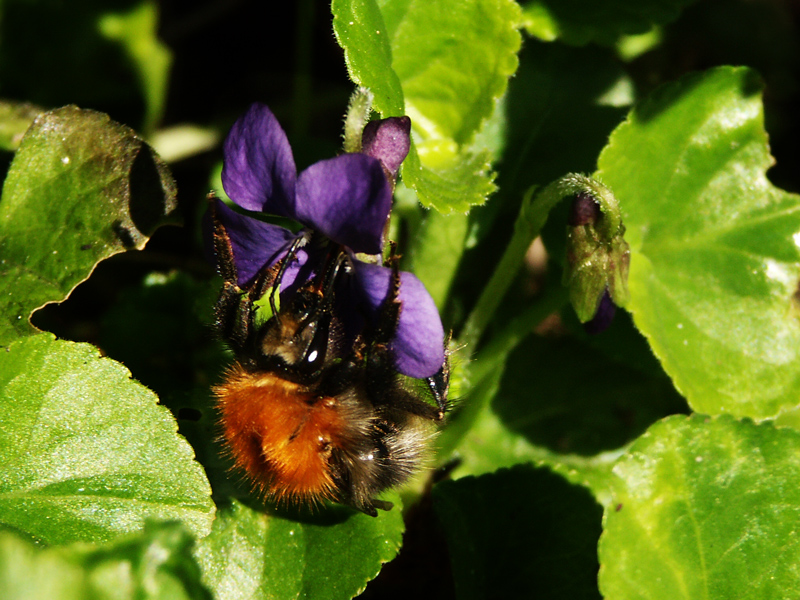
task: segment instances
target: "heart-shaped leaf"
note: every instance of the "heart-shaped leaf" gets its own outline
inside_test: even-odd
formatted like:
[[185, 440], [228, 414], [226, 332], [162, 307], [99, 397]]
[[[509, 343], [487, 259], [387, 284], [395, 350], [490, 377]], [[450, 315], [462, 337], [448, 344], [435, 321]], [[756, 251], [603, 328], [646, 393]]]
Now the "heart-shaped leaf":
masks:
[[98, 261], [128, 249], [141, 248], [158, 225], [171, 221], [176, 206], [174, 182], [166, 167], [150, 148], [129, 128], [113, 122], [104, 114], [69, 106], [39, 115], [26, 133], [14, 158], [3, 186], [0, 202], [0, 338], [0, 344], [35, 331], [27, 320], [32, 311], [50, 301], [60, 301], [91, 272]]
[[794, 297], [800, 276], [800, 197], [773, 187], [765, 173], [773, 161], [768, 152], [758, 78], [748, 69], [725, 67], [687, 77], [661, 89], [635, 109], [615, 131], [599, 159], [598, 178], [607, 183], [619, 200], [631, 250], [628, 308], [668, 374], [696, 411], [762, 418], [776, 415], [782, 408], [796, 405], [800, 389], [800, 323]]
[[178, 435], [176, 423], [166, 408], [158, 405], [156, 395], [130, 379], [130, 374], [120, 363], [99, 356], [98, 350], [89, 345], [55, 340], [49, 333], [19, 339], [4, 350], [0, 371], [0, 522], [47, 544], [109, 540], [122, 533], [140, 530], [146, 518], [179, 519], [197, 536], [207, 535], [215, 514], [208, 482], [188, 443]]

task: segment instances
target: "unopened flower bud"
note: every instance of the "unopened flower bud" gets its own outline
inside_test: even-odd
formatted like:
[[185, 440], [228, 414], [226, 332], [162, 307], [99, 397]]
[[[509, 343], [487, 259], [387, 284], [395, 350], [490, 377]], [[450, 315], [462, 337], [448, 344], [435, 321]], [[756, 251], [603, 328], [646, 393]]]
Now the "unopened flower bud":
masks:
[[575, 227], [594, 224], [603, 216], [599, 204], [588, 193], [581, 193], [576, 196], [571, 204], [568, 219], [569, 226]]
[[[623, 237], [625, 229], [621, 222], [616, 201], [603, 203], [587, 192], [580, 192], [573, 198], [568, 218], [567, 239], [567, 259], [564, 274], [564, 284], [570, 288], [570, 300], [579, 318], [589, 333], [598, 333], [609, 326], [615, 313], [615, 305], [622, 306], [628, 301], [627, 282], [630, 250]], [[609, 215], [605, 211], [616, 211]]]
[[603, 294], [598, 303], [596, 311], [592, 319], [583, 324], [585, 331], [590, 334], [595, 334], [600, 333], [608, 328], [612, 322], [616, 312], [616, 306], [611, 298], [607, 289], [606, 289]]
[[379, 160], [387, 174], [387, 178], [392, 182], [396, 179], [399, 168], [409, 151], [411, 122], [408, 116], [401, 116], [372, 121], [365, 126], [362, 136], [362, 152]]

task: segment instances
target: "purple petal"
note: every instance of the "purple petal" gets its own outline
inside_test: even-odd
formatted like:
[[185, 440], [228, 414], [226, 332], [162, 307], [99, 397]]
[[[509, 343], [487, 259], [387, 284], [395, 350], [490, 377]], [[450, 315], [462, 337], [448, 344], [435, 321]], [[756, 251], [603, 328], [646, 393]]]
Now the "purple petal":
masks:
[[602, 215], [600, 207], [596, 200], [586, 193], [581, 193], [573, 198], [568, 217], [568, 224], [573, 227], [594, 224], [599, 220]]
[[598, 306], [595, 315], [587, 322], [583, 325], [586, 332], [592, 335], [600, 333], [607, 329], [611, 324], [615, 315], [616, 309], [607, 288], [598, 303]]
[[287, 266], [280, 282], [280, 293], [282, 302], [289, 298], [302, 286], [315, 277], [326, 256], [324, 249], [316, 248], [312, 248], [307, 245], [297, 249], [294, 257]]
[[402, 116], [373, 121], [369, 122], [365, 127], [362, 136], [362, 152], [379, 160], [394, 180], [402, 162], [406, 157], [409, 151], [411, 122], [407, 116]]
[[356, 252], [375, 254], [381, 253], [383, 233], [391, 206], [392, 198], [391, 191], [379, 161], [366, 155], [353, 153], [315, 163], [300, 174], [297, 185], [296, 218], [307, 226], [322, 233], [335, 242], [347, 246]]
[[[410, 273], [401, 271], [399, 298], [401, 302], [400, 318], [395, 336], [390, 346], [395, 358], [395, 366], [399, 372], [414, 378], [423, 378], [433, 376], [444, 364], [444, 331], [438, 311], [433, 300], [420, 280]], [[377, 313], [388, 294], [392, 275], [390, 268], [354, 260], [355, 278], [364, 299], [374, 313]]]
[[[217, 199], [215, 205], [217, 217], [225, 228], [230, 239], [238, 278], [238, 284], [242, 286], [250, 282], [263, 267], [274, 264], [287, 250], [297, 235], [287, 229], [260, 221], [251, 217], [234, 212], [221, 201]], [[204, 219], [204, 237], [208, 248], [214, 228], [210, 219]]]
[[222, 173], [222, 182], [226, 193], [238, 205], [247, 210], [264, 212], [294, 218], [293, 208], [297, 175], [291, 148], [285, 133], [268, 107], [262, 104], [253, 104], [245, 115], [239, 118], [233, 126], [224, 144], [224, 165]]

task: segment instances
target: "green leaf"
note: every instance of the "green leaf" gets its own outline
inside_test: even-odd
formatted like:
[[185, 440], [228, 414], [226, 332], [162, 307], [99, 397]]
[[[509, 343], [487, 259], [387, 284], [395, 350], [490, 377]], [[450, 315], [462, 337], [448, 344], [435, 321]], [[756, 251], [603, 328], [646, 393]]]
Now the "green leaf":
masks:
[[143, 247], [148, 238], [159, 225], [169, 221], [176, 206], [174, 182], [166, 167], [147, 145], [128, 128], [113, 122], [104, 114], [69, 106], [40, 115], [25, 135], [11, 165], [0, 197], [0, 306], [3, 316], [0, 320], [0, 344], [35, 331], [27, 321], [31, 312], [49, 301], [61, 301], [72, 288], [86, 278], [98, 261], [124, 250]]
[[41, 334], [16, 341], [4, 350], [0, 379], [0, 522], [47, 544], [57, 544], [75, 541], [106, 541], [122, 533], [140, 530], [146, 518], [179, 519], [197, 536], [208, 534], [214, 513], [208, 482], [189, 445], [177, 434], [175, 420], [150, 391], [130, 379], [130, 374], [120, 363], [101, 357], [93, 346], [55, 340], [50, 334]]
[[616, 129], [599, 159], [598, 178], [607, 183], [619, 200], [631, 250], [629, 310], [668, 374], [695, 411], [761, 418], [776, 415], [782, 407], [795, 406], [800, 389], [800, 324], [794, 298], [800, 276], [800, 197], [773, 187], [764, 174], [773, 161], [768, 152], [758, 81], [751, 70], [726, 67], [687, 77], [663, 88], [631, 113], [627, 121]]
[[715, 418], [696, 415], [690, 417], [674, 416], [655, 425], [635, 443], [614, 468], [614, 499], [604, 515], [604, 531], [599, 546], [600, 588], [606, 598], [644, 599], [749, 598], [792, 598], [800, 595], [800, 584], [797, 574], [800, 563], [800, 542], [796, 533], [800, 510], [800, 432], [735, 420], [727, 415]]
[[392, 66], [402, 84], [406, 103], [406, 110], [422, 140], [421, 148], [431, 144], [443, 145], [451, 141], [460, 146], [468, 144], [483, 123], [493, 112], [495, 100], [505, 92], [508, 79], [518, 67], [517, 53], [522, 42], [516, 29], [519, 22], [519, 10], [516, 4], [507, 0], [441, 0], [432, 2], [423, 0], [381, 0], [380, 5], [387, 28], [392, 50]]
[[403, 168], [404, 182], [416, 191], [421, 202], [442, 212], [465, 212], [472, 205], [482, 203], [494, 189], [489, 171], [491, 155], [472, 146], [475, 137], [494, 110], [518, 64], [516, 54], [520, 46], [518, 6], [509, 0], [461, 0], [457, 2], [412, 0], [335, 0], [332, 4], [335, 34], [344, 51], [351, 79], [358, 84], [370, 88], [375, 95], [374, 107], [384, 116], [407, 114], [412, 118], [413, 144]]
[[[620, 448], [640, 434], [651, 424], [665, 415], [686, 410], [686, 406], [663, 373], [654, 375], [612, 360], [602, 351], [568, 337], [554, 339], [530, 336], [510, 353], [504, 363], [493, 369], [487, 381], [479, 382], [466, 399], [470, 403], [482, 401], [481, 393], [491, 397], [491, 405], [476, 420], [456, 450], [461, 463], [455, 475], [478, 474], [524, 462], [547, 466], [572, 482], [589, 487], [602, 505], [608, 501], [608, 478], [611, 466], [621, 452]], [[443, 441], [456, 432], [446, 429], [441, 436]]]
[[523, 3], [523, 24], [528, 33], [545, 41], [559, 40], [571, 44], [582, 45], [592, 41], [611, 44], [622, 34], [637, 34], [647, 32], [653, 25], [667, 23], [676, 19], [683, 7], [688, 5], [694, 0], [612, 0], [599, 3], [591, 0], [534, 0]]
[[621, 447], [641, 434], [654, 422], [664, 416], [686, 410], [686, 405], [665, 376], [654, 377], [610, 359], [597, 350], [568, 337], [548, 338], [531, 335], [509, 355], [499, 387], [493, 401], [493, 409], [510, 430], [520, 433], [533, 444], [546, 447], [555, 452], [588, 455]]
[[558, 453], [541, 446], [535, 445], [523, 435], [512, 430], [488, 407], [477, 419], [456, 451], [460, 463], [453, 473], [454, 477], [491, 473], [503, 468], [521, 464], [530, 464], [547, 468], [558, 474], [571, 483], [588, 488], [601, 505], [607, 505], [611, 500], [609, 487], [612, 467], [621, 454], [622, 450], [602, 452], [594, 456], [586, 456]]
[[396, 556], [402, 540], [403, 525], [399, 495], [391, 494], [390, 499], [396, 506], [389, 512], [381, 512], [374, 518], [341, 506], [327, 507], [318, 515], [291, 518], [265, 513], [263, 508], [255, 510], [235, 501], [219, 512], [211, 534], [199, 543], [195, 553], [203, 571], [203, 581], [215, 594], [216, 600], [232, 600], [281, 598], [348, 599], [363, 591], [367, 582], [376, 576], [382, 565]]
[[42, 113], [42, 109], [28, 103], [20, 103], [0, 101], [0, 149], [10, 151], [14, 151], [18, 148], [24, 134], [38, 114]]
[[501, 598], [598, 599], [596, 546], [600, 533], [601, 509], [586, 490], [569, 484], [558, 475], [527, 465], [477, 477], [468, 477], [439, 484], [433, 490], [434, 508], [447, 538], [456, 591], [459, 599]]
[[168, 79], [171, 63], [171, 54], [169, 48], [157, 39], [158, 18], [158, 7], [156, 2], [145, 0], [125, 13], [106, 13], [98, 20], [98, 28], [103, 36], [120, 44], [135, 67], [140, 81], [140, 85], [145, 99], [146, 109], [142, 130], [151, 133], [162, 117], [166, 100]]
[[112, 544], [100, 547], [82, 544], [51, 549], [38, 547], [7, 532], [0, 532], [0, 597], [12, 600], [82, 600], [88, 598], [99, 599], [205, 600], [211, 597], [200, 583], [200, 572], [191, 555], [192, 539], [178, 523], [155, 524], [149, 523], [142, 534], [123, 538]]
[[423, 283], [441, 312], [444, 307], [464, 249], [468, 228], [467, 216], [462, 214], [444, 215], [435, 211], [428, 211], [413, 240], [410, 269]]
[[344, 51], [345, 62], [352, 81], [369, 88], [373, 95], [373, 107], [385, 116], [399, 116], [404, 114], [404, 99], [402, 85], [392, 66], [392, 48], [381, 10], [375, 0], [333, 0], [331, 5], [334, 32], [338, 42]]
[[403, 182], [416, 191], [419, 201], [425, 206], [446, 214], [458, 212], [467, 212], [471, 206], [482, 204], [496, 189], [494, 183], [495, 173], [490, 171], [491, 155], [484, 151], [473, 153], [469, 151], [461, 152], [450, 161], [436, 167], [424, 167], [412, 139], [412, 145], [408, 156], [403, 163], [402, 170]]

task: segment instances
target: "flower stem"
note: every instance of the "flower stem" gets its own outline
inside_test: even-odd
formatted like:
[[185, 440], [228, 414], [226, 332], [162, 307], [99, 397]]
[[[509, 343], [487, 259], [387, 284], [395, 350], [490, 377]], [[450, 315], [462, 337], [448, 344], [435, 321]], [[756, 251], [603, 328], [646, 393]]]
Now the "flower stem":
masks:
[[553, 182], [537, 193], [534, 185], [525, 193], [519, 213], [515, 222], [513, 235], [496, 269], [466, 321], [458, 342], [475, 348], [522, 264], [526, 251], [535, 238], [539, 235], [552, 208], [563, 198], [586, 191], [599, 200], [604, 211], [613, 213], [612, 218], [619, 219], [619, 209], [609, 191], [600, 183], [588, 177], [576, 174], [569, 174]]
[[437, 441], [440, 451], [440, 456], [448, 456], [458, 445], [496, 393], [508, 355], [532, 330], [548, 316], [565, 304], [568, 299], [568, 290], [558, 284], [547, 287], [544, 293], [539, 299], [513, 318], [496, 334], [489, 341], [466, 366], [466, 378], [469, 383], [464, 396], [459, 403], [460, 409]]
[[344, 124], [344, 151], [348, 153], [358, 152], [362, 152], [362, 134], [367, 123], [372, 109], [373, 95], [369, 89], [362, 87], [358, 87], [353, 93], [350, 98]]

